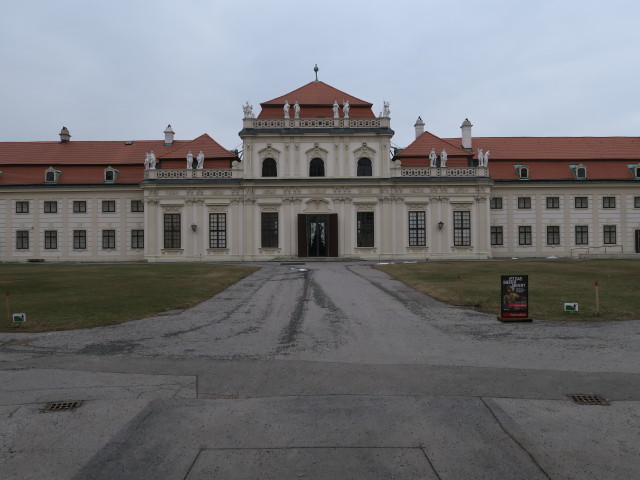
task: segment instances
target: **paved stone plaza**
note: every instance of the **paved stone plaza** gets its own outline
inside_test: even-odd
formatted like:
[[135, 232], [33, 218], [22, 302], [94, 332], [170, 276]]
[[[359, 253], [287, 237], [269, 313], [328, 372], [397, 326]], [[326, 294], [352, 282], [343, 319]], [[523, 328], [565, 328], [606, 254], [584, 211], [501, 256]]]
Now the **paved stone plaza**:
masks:
[[[592, 323], [499, 323], [496, 317], [442, 304], [414, 291], [367, 264], [318, 262], [297, 265], [272, 263], [260, 264], [263, 269], [195, 308], [115, 326], [79, 331], [32, 334], [0, 334], [0, 477], [4, 479], [370, 479], [640, 479], [640, 321]], [[568, 394], [599, 394], [611, 403], [607, 406], [581, 406], [568, 399]], [[68, 411], [42, 413], [49, 402], [80, 401], [79, 407]]]

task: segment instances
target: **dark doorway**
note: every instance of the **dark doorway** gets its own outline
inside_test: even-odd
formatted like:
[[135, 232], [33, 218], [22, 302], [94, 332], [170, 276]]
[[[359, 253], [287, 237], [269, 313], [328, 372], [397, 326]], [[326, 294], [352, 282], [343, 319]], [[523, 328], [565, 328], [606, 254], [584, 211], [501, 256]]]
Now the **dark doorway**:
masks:
[[298, 255], [301, 257], [338, 257], [338, 235], [337, 214], [298, 214]]
[[640, 253], [640, 230], [635, 230], [635, 249], [636, 253]]

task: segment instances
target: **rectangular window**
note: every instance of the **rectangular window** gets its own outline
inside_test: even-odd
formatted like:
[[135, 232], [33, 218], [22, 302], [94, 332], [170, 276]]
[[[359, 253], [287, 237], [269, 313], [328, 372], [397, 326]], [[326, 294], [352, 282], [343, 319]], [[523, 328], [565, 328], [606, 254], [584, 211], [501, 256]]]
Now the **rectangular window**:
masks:
[[616, 198], [611, 196], [606, 196], [608, 197], [603, 197], [603, 208], [616, 208]]
[[278, 248], [278, 212], [261, 212], [261, 248]]
[[502, 197], [491, 197], [490, 200], [490, 209], [502, 209], [503, 207], [503, 201]]
[[45, 249], [57, 249], [57, 231], [45, 231], [44, 234], [45, 245]]
[[588, 197], [575, 197], [575, 208], [588, 208]]
[[491, 232], [490, 230], [491, 238], [491, 245], [503, 245], [503, 227], [501, 226], [491, 226]]
[[86, 213], [87, 210], [86, 201], [73, 201], [73, 213]]
[[132, 200], [131, 203], [131, 212], [144, 212], [144, 202], [140, 200]]
[[57, 213], [57, 201], [45, 201], [44, 204], [44, 213]]
[[423, 211], [409, 211], [409, 246], [426, 246], [426, 213]]
[[87, 244], [86, 240], [87, 240], [86, 230], [73, 230], [73, 248], [76, 249], [82, 250], [87, 248]]
[[16, 213], [29, 213], [29, 202], [27, 201], [17, 201], [16, 203], [16, 207], [15, 209]]
[[164, 249], [177, 249], [181, 248], [181, 214], [164, 214]]
[[640, 208], [640, 197], [634, 197], [634, 208]]
[[575, 244], [578, 245], [588, 245], [589, 241], [588, 240], [588, 226], [576, 226], [575, 229]]
[[357, 212], [357, 247], [374, 247], [374, 212]]
[[209, 213], [209, 248], [226, 248], [226, 213]]
[[605, 225], [604, 228], [604, 244], [616, 244], [616, 226], [614, 225]]
[[29, 231], [27, 230], [20, 230], [16, 232], [16, 248], [19, 249], [29, 249]]
[[140, 249], [144, 248], [144, 230], [132, 230], [131, 233], [131, 248], [136, 249]]
[[115, 249], [116, 247], [115, 230], [103, 230], [102, 233], [102, 248], [105, 249]]
[[104, 212], [111, 213], [116, 211], [116, 202], [113, 200], [106, 200], [102, 201], [102, 212]]
[[547, 226], [547, 245], [559, 245], [560, 243], [560, 227], [558, 226]]
[[531, 207], [531, 198], [529, 197], [518, 197], [518, 209], [530, 209]]
[[560, 206], [559, 197], [546, 197], [546, 208], [549, 209], [558, 209]]
[[519, 231], [519, 245], [532, 245], [532, 227], [530, 226], [520, 226], [518, 227]]
[[454, 246], [471, 246], [470, 211], [453, 211], [454, 237]]

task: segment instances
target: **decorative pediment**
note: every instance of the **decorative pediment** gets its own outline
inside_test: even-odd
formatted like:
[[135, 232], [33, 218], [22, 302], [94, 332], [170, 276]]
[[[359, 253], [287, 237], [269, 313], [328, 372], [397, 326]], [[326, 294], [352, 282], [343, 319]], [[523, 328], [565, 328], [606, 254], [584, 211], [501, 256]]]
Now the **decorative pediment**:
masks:
[[328, 151], [322, 148], [316, 143], [314, 147], [306, 151], [307, 159], [310, 160], [314, 158], [319, 158], [326, 162], [328, 157]]
[[271, 158], [277, 161], [279, 160], [279, 157], [281, 152], [278, 150], [272, 147], [269, 143], [266, 148], [262, 149], [258, 152], [260, 160], [262, 161], [267, 158]]
[[376, 157], [375, 156], [376, 151], [368, 146], [367, 145], [366, 143], [363, 143], [362, 146], [355, 150], [354, 149], [354, 153], [356, 161], [361, 158], [368, 158], [371, 160]]
[[309, 212], [310, 213], [331, 213], [331, 210], [329, 208], [329, 201], [325, 199], [316, 198], [305, 201], [306, 207], [304, 210], [305, 213]]

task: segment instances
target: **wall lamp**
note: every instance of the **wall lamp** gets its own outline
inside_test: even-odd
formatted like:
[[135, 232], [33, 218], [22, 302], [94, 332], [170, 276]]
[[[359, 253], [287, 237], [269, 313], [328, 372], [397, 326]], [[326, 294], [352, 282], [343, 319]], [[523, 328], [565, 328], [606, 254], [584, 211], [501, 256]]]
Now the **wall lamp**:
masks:
[[438, 221], [437, 227], [438, 225], [438, 230], [442, 230], [444, 225], [444, 224], [441, 220], [439, 223]]
[[191, 225], [191, 228], [194, 233], [197, 230], [197, 226], [195, 223]]

